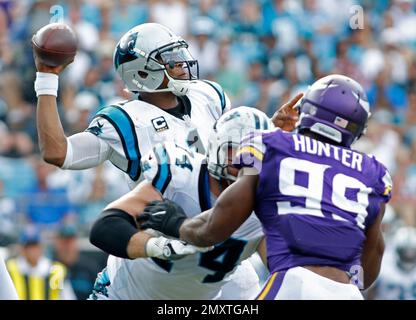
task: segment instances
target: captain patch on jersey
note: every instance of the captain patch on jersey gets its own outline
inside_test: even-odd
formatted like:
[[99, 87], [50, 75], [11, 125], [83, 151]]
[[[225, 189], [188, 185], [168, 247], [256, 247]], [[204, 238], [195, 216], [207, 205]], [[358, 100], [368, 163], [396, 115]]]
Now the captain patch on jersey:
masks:
[[157, 132], [161, 132], [169, 129], [169, 127], [164, 117], [162, 116], [151, 120], [154, 128]]

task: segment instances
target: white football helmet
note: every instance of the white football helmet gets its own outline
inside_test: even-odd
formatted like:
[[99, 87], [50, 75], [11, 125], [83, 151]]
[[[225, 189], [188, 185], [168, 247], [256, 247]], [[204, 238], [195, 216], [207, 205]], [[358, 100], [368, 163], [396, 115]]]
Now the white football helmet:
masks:
[[416, 265], [416, 228], [408, 226], [406, 226], [398, 229], [395, 234], [392, 242], [398, 258], [398, 264], [403, 270], [408, 271], [412, 270]]
[[217, 121], [214, 126], [209, 139], [207, 156], [208, 168], [209, 173], [218, 180], [223, 179], [234, 181], [237, 179], [227, 171], [229, 164], [228, 160], [229, 156], [228, 151], [230, 147], [234, 149], [238, 148], [243, 137], [252, 132], [258, 130], [270, 130], [274, 128], [274, 125], [267, 115], [258, 109], [244, 106], [235, 108], [223, 114]]
[[[164, 92], [169, 91], [178, 96], [185, 95], [188, 91], [190, 82], [199, 78], [199, 69], [197, 60], [193, 59], [188, 50], [188, 45], [185, 40], [180, 37], [175, 35], [171, 30], [164, 26], [156, 23], [146, 23], [137, 26], [128, 31], [120, 40], [115, 49], [113, 59], [115, 68], [126, 85], [128, 90], [132, 92]], [[188, 73], [188, 79], [176, 79], [169, 75], [167, 71], [167, 66], [173, 68], [177, 63], [181, 63], [183, 67]], [[159, 88], [166, 76], [169, 80], [167, 88]]]

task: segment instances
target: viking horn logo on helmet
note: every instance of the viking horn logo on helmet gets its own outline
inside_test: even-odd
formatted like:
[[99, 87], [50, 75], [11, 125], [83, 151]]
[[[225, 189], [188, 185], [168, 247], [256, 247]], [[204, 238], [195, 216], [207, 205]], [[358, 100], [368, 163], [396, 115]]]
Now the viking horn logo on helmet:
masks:
[[351, 78], [341, 75], [334, 74], [323, 78], [314, 83], [307, 91], [300, 105], [300, 117], [297, 130], [301, 133], [307, 130], [325, 137], [343, 146], [348, 147], [365, 133], [368, 119], [370, 115], [368, 99], [364, 90], [360, 84]]

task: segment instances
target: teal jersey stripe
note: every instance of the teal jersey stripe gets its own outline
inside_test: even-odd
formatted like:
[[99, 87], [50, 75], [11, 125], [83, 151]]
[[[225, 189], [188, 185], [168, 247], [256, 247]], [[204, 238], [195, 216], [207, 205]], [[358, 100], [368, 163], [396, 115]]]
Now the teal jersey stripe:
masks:
[[215, 82], [214, 82], [207, 80], [201, 80], [204, 82], [210, 85], [217, 93], [219, 97], [220, 98], [222, 111], [224, 111], [225, 107], [226, 107], [226, 103], [225, 94], [223, 89], [220, 85]]
[[137, 181], [139, 178], [141, 173], [140, 162], [141, 156], [138, 144], [138, 141], [134, 125], [130, 117], [126, 111], [121, 108], [117, 106], [110, 106], [104, 108], [97, 113], [96, 117], [100, 116], [110, 122], [113, 126], [117, 132], [121, 140], [124, 152], [128, 161], [128, 167], [126, 172], [133, 181]]
[[161, 192], [162, 196], [165, 191], [171, 180], [171, 173], [168, 155], [166, 150], [163, 145], [158, 145], [154, 148], [154, 152], [158, 163], [158, 170], [156, 175], [152, 182], [152, 185]]

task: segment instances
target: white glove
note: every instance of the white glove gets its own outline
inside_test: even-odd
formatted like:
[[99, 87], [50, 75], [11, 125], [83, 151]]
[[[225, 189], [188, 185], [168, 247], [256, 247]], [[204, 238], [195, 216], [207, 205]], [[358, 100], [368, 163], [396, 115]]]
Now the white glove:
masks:
[[215, 246], [207, 247], [197, 247], [187, 243], [184, 241], [176, 239], [169, 239], [163, 236], [158, 237], [153, 237], [148, 240], [145, 247], [146, 255], [149, 257], [153, 257], [165, 260], [175, 260], [180, 259], [188, 255], [197, 253], [202, 252], [200, 253], [206, 252], [212, 250]]

